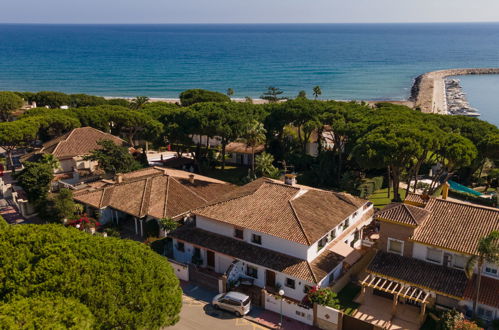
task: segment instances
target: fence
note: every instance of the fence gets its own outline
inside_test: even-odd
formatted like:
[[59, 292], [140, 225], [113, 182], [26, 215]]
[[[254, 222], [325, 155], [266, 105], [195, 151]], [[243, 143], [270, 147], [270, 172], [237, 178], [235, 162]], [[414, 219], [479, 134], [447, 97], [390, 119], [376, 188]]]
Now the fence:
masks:
[[298, 304], [297, 303], [287, 299], [282, 299], [278, 296], [273, 295], [265, 291], [265, 309], [266, 309], [279, 314], [281, 313], [281, 302], [282, 304], [282, 312], [283, 316], [296, 320], [309, 325], [313, 325], [314, 321], [314, 313], [313, 308], [309, 308]]

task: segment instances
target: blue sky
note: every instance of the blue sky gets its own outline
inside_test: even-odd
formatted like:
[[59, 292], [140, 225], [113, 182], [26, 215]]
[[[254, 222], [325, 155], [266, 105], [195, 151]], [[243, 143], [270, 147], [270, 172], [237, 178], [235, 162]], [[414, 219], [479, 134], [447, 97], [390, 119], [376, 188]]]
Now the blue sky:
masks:
[[472, 22], [499, 21], [499, 0], [0, 0], [0, 22], [7, 23], [334, 23], [357, 22]]

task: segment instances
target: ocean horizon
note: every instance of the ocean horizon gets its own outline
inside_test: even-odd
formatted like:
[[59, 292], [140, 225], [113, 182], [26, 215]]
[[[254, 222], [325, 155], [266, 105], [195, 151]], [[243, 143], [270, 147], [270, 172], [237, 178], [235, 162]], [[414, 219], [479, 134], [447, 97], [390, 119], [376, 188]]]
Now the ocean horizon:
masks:
[[223, 92], [230, 88], [234, 89], [236, 98], [252, 97], [257, 99], [268, 86], [280, 87], [287, 97], [294, 97], [303, 89], [311, 96], [313, 86], [320, 85], [325, 99], [358, 100], [403, 100], [408, 98], [414, 78], [425, 72], [442, 69], [469, 67], [499, 67], [499, 23], [335, 23], [331, 24], [6, 24], [0, 24], [0, 90], [29, 91], [53, 90], [69, 93], [84, 93], [112, 97], [132, 97], [140, 95], [162, 98], [176, 98], [181, 91], [191, 88], [201, 88]]

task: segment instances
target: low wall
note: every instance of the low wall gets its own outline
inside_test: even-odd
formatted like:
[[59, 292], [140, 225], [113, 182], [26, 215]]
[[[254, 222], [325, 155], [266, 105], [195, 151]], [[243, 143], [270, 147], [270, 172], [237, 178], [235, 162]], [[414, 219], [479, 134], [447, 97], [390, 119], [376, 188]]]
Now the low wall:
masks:
[[[294, 302], [284, 299], [282, 302], [282, 312], [283, 316], [296, 320], [309, 325], [313, 325], [314, 321], [314, 313], [313, 308], [308, 308], [300, 306]], [[265, 292], [265, 309], [266, 309], [279, 314], [281, 313], [281, 298], [277, 296]]]
[[321, 329], [332, 330], [342, 329], [342, 323], [343, 313], [336, 309], [329, 307], [321, 305], [315, 305], [316, 313], [316, 319], [315, 325]]
[[170, 263], [174, 270], [175, 274], [180, 280], [185, 281], [189, 281], [189, 266], [186, 264], [181, 263], [171, 260], [169, 260]]

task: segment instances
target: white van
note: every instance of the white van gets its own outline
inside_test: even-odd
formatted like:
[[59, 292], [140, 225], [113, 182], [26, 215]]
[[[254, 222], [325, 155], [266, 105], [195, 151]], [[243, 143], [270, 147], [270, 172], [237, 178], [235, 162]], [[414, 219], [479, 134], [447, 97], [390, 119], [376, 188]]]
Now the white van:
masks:
[[230, 291], [232, 292], [223, 293], [218, 295], [214, 297], [212, 301], [212, 305], [217, 309], [221, 309], [233, 312], [239, 317], [240, 317], [249, 313], [251, 308], [251, 304], [250, 297], [244, 294], [238, 292]]

